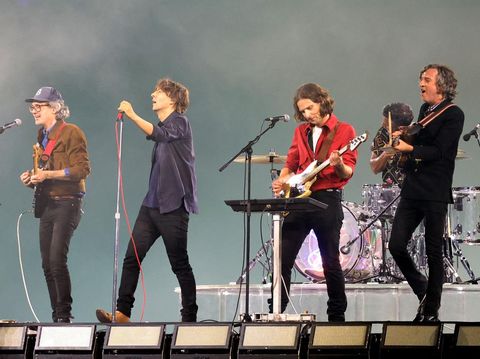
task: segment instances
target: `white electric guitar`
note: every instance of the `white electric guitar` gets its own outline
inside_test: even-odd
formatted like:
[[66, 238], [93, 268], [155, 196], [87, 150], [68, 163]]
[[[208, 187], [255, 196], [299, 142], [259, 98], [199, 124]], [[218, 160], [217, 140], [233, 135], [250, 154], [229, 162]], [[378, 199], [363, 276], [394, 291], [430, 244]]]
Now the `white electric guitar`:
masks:
[[[283, 197], [288, 198], [292, 197], [299, 198], [309, 197], [311, 193], [310, 188], [313, 183], [317, 180], [317, 174], [330, 165], [330, 160], [328, 159], [320, 164], [315, 160], [301, 173], [295, 175], [289, 178], [284, 185], [283, 190]], [[359, 145], [367, 140], [368, 136], [368, 130], [364, 133], [354, 138], [346, 145], [339, 150], [339, 155], [341, 156], [348, 151], [354, 151]]]

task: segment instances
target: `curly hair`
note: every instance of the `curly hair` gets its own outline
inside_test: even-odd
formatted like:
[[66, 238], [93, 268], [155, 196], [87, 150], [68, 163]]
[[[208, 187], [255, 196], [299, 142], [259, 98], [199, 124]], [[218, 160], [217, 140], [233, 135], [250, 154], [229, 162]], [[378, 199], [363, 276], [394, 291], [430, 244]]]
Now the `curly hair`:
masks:
[[155, 87], [155, 91], [160, 90], [166, 93], [168, 97], [172, 99], [175, 104], [175, 110], [180, 113], [185, 113], [189, 105], [189, 91], [186, 86], [178, 82], [176, 82], [168, 78], [163, 78], [158, 80]]
[[437, 73], [437, 78], [436, 85], [439, 91], [443, 94], [446, 99], [451, 100], [455, 98], [457, 93], [456, 89], [457, 85], [457, 80], [453, 71], [448, 66], [439, 64], [428, 64], [420, 73], [420, 78], [423, 73], [429, 69], [436, 69], [438, 74]]
[[397, 128], [400, 126], [408, 126], [412, 121], [414, 117], [412, 109], [408, 104], [399, 102], [395, 103], [388, 104], [384, 107], [382, 113], [385, 118], [388, 118], [388, 114], [390, 111], [393, 127]]
[[69, 107], [65, 104], [63, 100], [59, 100], [57, 101], [53, 101], [49, 102], [49, 106], [55, 110], [55, 114], [56, 120], [65, 120], [70, 116], [70, 112]]
[[296, 91], [295, 95], [293, 99], [293, 105], [295, 112], [294, 118], [298, 121], [305, 121], [305, 120], [297, 105], [297, 102], [302, 99], [309, 99], [315, 103], [320, 104], [320, 114], [322, 117], [328, 115], [332, 113], [334, 108], [334, 100], [326, 89], [322, 88], [320, 85], [313, 83], [308, 83], [300, 86]]

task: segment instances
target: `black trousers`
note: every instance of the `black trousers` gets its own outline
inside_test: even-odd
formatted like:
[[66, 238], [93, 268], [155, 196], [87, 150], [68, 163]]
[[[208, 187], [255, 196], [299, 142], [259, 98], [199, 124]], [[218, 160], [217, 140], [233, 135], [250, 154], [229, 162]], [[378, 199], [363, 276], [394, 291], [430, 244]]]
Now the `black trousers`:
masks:
[[[176, 276], [181, 289], [181, 297], [182, 307], [181, 311], [182, 321], [196, 321], [196, 315], [198, 308], [196, 304], [196, 285], [194, 275], [190, 265], [187, 250], [187, 238], [189, 215], [183, 206], [171, 212], [164, 214], [160, 214], [158, 209], [141, 206], [133, 231], [133, 236], [140, 261], [144, 259], [148, 251], [158, 238], [162, 236], [171, 267]], [[131, 241], [130, 241], [125, 255], [117, 304], [117, 310], [130, 317], [135, 299], [134, 294], [138, 283], [139, 273], [139, 267]]]
[[64, 319], [71, 318], [72, 301], [71, 292], [71, 284], [67, 261], [67, 257], [71, 238], [81, 219], [81, 205], [82, 199], [69, 199], [55, 200], [49, 199], [48, 203], [40, 219], [39, 231], [40, 245], [40, 249], [42, 260], [42, 265], [49, 293], [52, 310], [52, 318], [55, 322], [59, 319]]
[[[401, 198], [395, 214], [389, 246], [389, 249], [394, 259], [414, 292], [420, 301], [426, 294], [424, 310], [424, 315], [436, 315], [440, 306], [444, 274], [443, 257], [444, 228], [447, 211], [447, 203], [431, 201], [426, 201], [410, 200]], [[427, 258], [429, 270], [428, 280], [416, 267], [407, 249], [408, 244], [412, 237], [413, 232], [423, 219], [425, 223], [425, 242]]]
[[[327, 309], [329, 320], [342, 320], [347, 307], [347, 301], [345, 293], [345, 281], [339, 258], [339, 248], [340, 232], [343, 220], [343, 212], [341, 204], [341, 193], [337, 191], [320, 191], [312, 193], [311, 197], [327, 204], [328, 209], [311, 212], [292, 212], [285, 218], [282, 229], [282, 278], [289, 293], [292, 269], [297, 255], [308, 233], [313, 229], [317, 238], [325, 276], [328, 296]], [[288, 303], [287, 292], [282, 284], [281, 311], [285, 310]]]

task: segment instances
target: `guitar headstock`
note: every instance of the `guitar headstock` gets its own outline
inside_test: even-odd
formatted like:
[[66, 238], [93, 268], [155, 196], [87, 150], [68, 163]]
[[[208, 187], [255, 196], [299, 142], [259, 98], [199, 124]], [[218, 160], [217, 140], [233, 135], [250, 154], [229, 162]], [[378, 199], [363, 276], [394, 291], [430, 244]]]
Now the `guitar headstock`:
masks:
[[33, 145], [33, 155], [39, 158], [41, 155], [41, 148], [39, 144], [37, 143]]
[[349, 143], [349, 147], [350, 151], [352, 151], [356, 149], [361, 143], [365, 142], [368, 138], [369, 133], [370, 132], [366, 131], [364, 133], [352, 139]]

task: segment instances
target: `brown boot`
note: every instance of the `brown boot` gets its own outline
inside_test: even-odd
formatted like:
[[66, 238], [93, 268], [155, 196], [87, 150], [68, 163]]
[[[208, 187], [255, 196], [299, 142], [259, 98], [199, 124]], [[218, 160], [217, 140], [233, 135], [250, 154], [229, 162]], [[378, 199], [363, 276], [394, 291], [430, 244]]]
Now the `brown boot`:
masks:
[[[113, 318], [112, 313], [106, 311], [102, 309], [97, 309], [96, 312], [96, 316], [98, 320], [102, 323], [112, 323]], [[130, 318], [121, 312], [117, 310], [115, 314], [115, 322], [118, 323], [126, 323], [130, 322]]]

